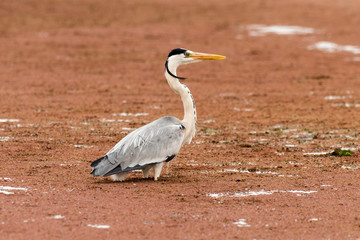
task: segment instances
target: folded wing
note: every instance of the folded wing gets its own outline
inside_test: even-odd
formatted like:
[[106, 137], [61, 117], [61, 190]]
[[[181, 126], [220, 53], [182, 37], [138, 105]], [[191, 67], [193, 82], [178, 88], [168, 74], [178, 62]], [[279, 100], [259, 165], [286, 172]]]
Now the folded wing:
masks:
[[110, 175], [133, 170], [145, 168], [147, 166], [162, 162], [171, 160], [179, 151], [183, 141], [185, 129], [180, 120], [174, 117], [163, 117], [148, 124], [132, 132], [125, 137], [118, 143], [103, 157], [93, 162], [91, 165], [94, 168], [92, 172], [93, 176], [108, 176]]

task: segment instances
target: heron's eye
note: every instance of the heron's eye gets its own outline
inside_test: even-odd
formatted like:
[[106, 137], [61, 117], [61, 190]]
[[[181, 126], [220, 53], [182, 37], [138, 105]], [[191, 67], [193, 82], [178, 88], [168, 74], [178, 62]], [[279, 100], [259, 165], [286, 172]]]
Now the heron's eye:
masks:
[[184, 53], [185, 57], [190, 57], [190, 53], [188, 52], [186, 52]]

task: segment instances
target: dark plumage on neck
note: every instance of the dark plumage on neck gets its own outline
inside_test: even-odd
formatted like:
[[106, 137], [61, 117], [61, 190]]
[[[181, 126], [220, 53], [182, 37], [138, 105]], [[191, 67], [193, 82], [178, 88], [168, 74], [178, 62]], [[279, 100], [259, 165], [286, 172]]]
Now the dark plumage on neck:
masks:
[[168, 73], [173, 77], [181, 80], [185, 80], [187, 78], [179, 77], [170, 72], [169, 68], [168, 67], [168, 59], [165, 64], [165, 68]]

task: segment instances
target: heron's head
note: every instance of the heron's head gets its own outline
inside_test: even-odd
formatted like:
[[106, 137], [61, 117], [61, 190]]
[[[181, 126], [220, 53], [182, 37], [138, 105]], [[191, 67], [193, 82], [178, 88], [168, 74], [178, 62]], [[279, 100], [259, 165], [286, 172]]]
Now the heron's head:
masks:
[[178, 66], [191, 63], [199, 62], [205, 60], [219, 60], [227, 58], [224, 56], [214, 54], [200, 53], [180, 48], [176, 48], [171, 51], [168, 56], [165, 64], [165, 68], [168, 73], [172, 76], [179, 79], [186, 79], [184, 78], [178, 77], [173, 74], [172, 73], [169, 69], [170, 68], [176, 69]]

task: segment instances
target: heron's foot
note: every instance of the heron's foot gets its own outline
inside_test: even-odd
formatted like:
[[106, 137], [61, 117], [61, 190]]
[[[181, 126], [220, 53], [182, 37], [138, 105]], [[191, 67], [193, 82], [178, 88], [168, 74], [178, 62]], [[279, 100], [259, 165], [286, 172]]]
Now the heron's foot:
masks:
[[154, 166], [148, 166], [143, 169], [142, 170], [143, 174], [143, 178], [148, 178], [149, 177], [150, 169]]
[[154, 169], [154, 181], [157, 181], [160, 176], [163, 165], [163, 162], [156, 164], [155, 165], [153, 169]]
[[129, 172], [122, 172], [124, 173], [115, 174], [110, 176], [110, 178], [114, 181], [120, 181], [120, 182], [124, 181], [128, 173]]

